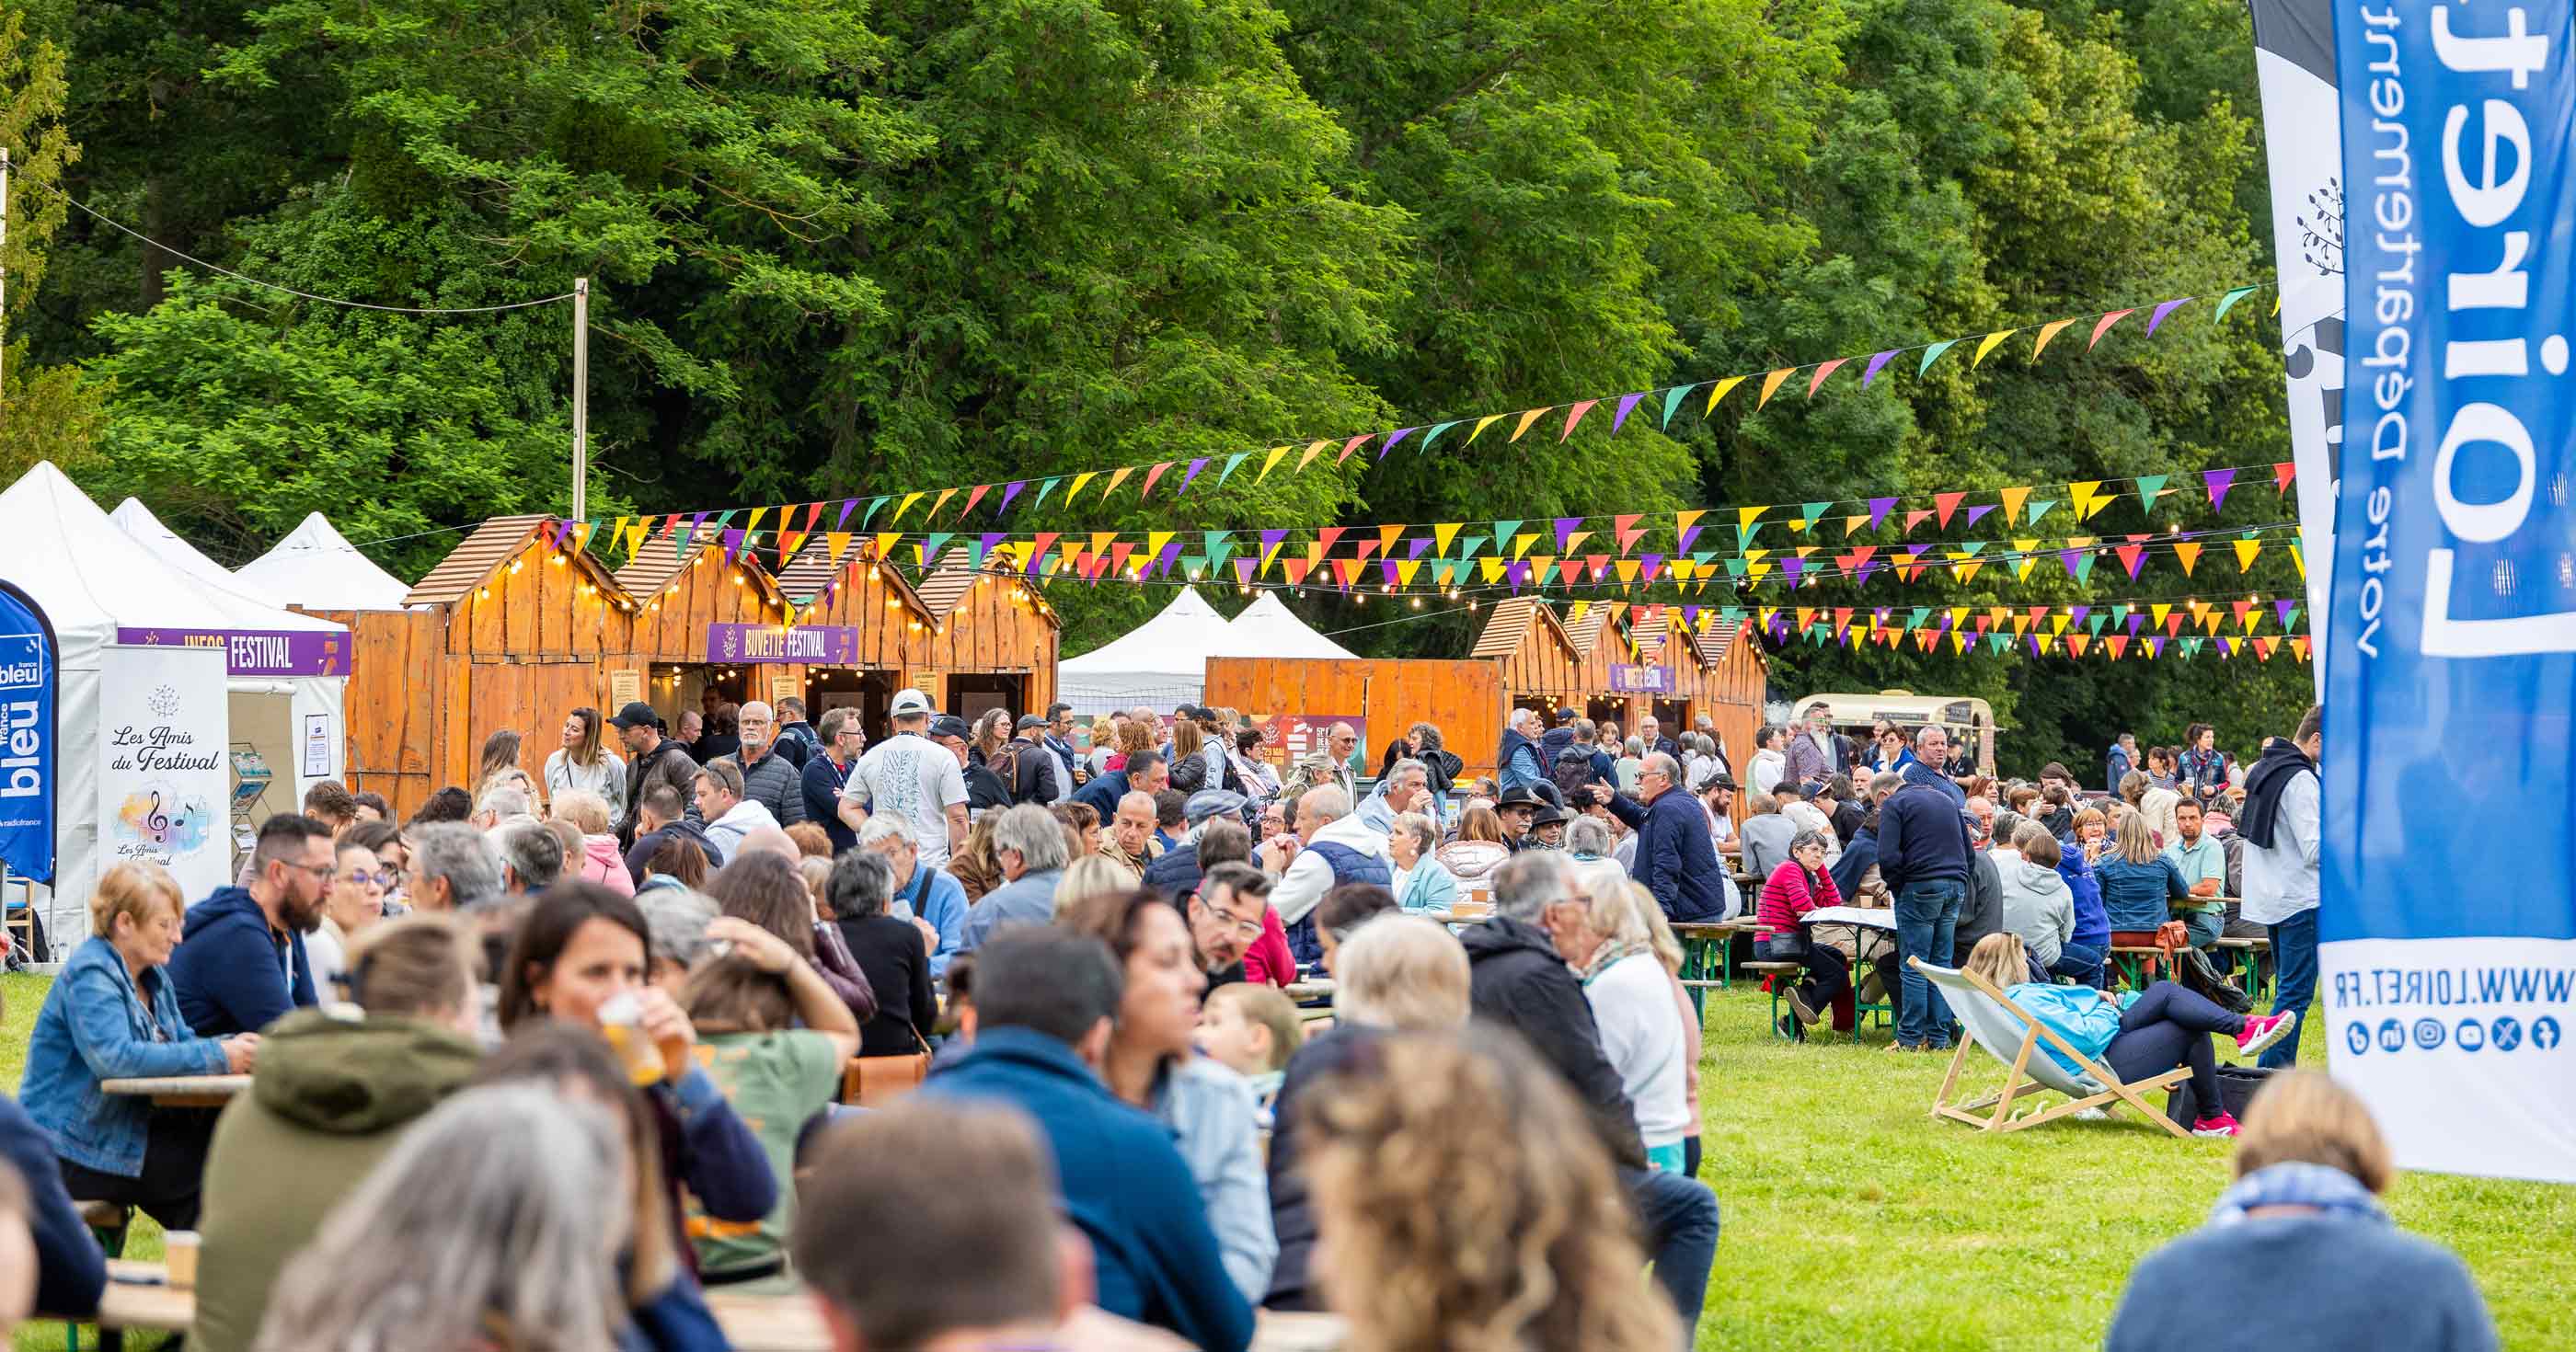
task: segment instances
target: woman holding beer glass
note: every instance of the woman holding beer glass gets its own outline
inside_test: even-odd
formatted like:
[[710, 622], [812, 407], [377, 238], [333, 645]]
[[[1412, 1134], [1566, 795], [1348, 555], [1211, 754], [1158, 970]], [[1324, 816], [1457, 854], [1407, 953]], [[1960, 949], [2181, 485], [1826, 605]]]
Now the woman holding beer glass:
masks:
[[737, 1115], [693, 1054], [697, 1036], [689, 1020], [669, 994], [647, 982], [649, 943], [645, 920], [633, 901], [587, 881], [565, 879], [544, 891], [523, 919], [501, 977], [499, 1018], [505, 1031], [544, 1016], [590, 1028], [606, 1038], [656, 1114], [663, 1148], [662, 1175], [676, 1215], [683, 1184], [707, 1217], [750, 1224], [765, 1219], [776, 1202], [780, 1186], [759, 1138]]

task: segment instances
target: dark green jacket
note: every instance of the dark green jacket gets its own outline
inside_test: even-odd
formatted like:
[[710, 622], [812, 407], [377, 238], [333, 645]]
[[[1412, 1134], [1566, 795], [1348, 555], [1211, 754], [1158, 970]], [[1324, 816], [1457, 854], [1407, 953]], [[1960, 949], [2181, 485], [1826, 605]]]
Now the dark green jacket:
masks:
[[[480, 1059], [475, 1042], [450, 1028], [413, 1018], [358, 1014], [352, 1005], [298, 1011], [273, 1025], [262, 1040], [251, 1091], [227, 1105], [218, 1122], [204, 1173], [199, 1284], [190, 1347], [205, 1352], [245, 1352], [256, 1339], [272, 1287], [293, 1256], [309, 1243], [332, 1207], [351, 1192], [394, 1143], [401, 1130], [467, 1081]], [[328, 1259], [288, 1280], [330, 1280]]]

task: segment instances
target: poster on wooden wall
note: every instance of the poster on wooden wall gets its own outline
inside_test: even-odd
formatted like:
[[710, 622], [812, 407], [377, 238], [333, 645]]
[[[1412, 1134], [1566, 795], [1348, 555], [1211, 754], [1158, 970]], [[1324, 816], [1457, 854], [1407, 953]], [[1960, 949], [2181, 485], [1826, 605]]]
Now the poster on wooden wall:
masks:
[[1368, 745], [1366, 716], [1362, 715], [1336, 714], [1254, 714], [1249, 717], [1263, 732], [1263, 757], [1275, 764], [1292, 767], [1306, 754], [1325, 751], [1330, 729], [1337, 724], [1347, 724], [1356, 735], [1358, 747], [1365, 749]]
[[622, 710], [627, 703], [644, 701], [644, 677], [642, 671], [631, 668], [622, 668], [609, 671], [609, 704], [612, 710]]

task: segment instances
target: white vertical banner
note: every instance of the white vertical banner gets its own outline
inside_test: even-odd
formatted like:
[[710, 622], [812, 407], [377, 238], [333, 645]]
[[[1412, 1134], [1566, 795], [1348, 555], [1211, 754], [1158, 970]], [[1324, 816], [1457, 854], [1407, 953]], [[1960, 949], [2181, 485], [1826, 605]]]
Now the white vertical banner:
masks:
[[2307, 613], [2317, 659], [2309, 665], [2319, 698], [2324, 691], [2333, 551], [2334, 511], [2344, 429], [2345, 219], [2340, 116], [2335, 70], [2332, 0], [2251, 0], [2273, 215], [2274, 246], [2301, 547], [2307, 578]]
[[170, 869], [191, 904], [232, 881], [227, 811], [229, 722], [226, 654], [220, 647], [115, 645], [102, 649], [98, 733], [98, 873], [128, 860], [151, 859]]

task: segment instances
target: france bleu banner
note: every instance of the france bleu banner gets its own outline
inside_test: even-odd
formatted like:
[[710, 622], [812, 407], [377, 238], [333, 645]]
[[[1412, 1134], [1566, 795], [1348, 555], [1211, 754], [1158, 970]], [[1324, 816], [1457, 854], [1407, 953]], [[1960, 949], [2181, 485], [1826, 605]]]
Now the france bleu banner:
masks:
[[52, 631], [40, 607], [17, 588], [0, 581], [0, 860], [12, 873], [51, 883], [54, 875], [58, 745], [56, 709], [59, 654]]
[[2576, 3], [2336, 1], [2334, 19], [2346, 208], [2347, 413], [2326, 666], [2320, 988], [2335, 1075], [2367, 1097], [2405, 1166], [2576, 1182], [2576, 926], [2576, 509], [2576, 388], [2567, 377], [2576, 316], [2576, 165]]

